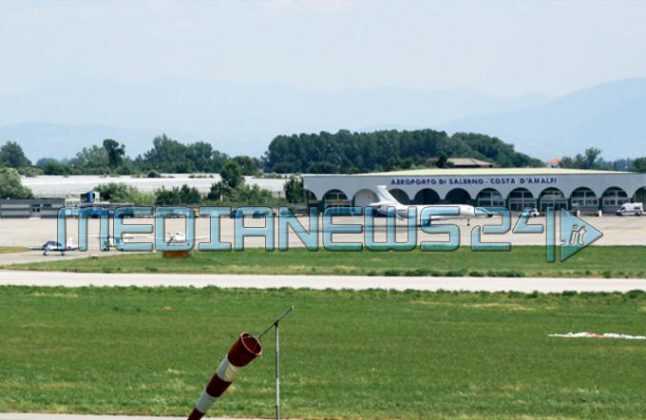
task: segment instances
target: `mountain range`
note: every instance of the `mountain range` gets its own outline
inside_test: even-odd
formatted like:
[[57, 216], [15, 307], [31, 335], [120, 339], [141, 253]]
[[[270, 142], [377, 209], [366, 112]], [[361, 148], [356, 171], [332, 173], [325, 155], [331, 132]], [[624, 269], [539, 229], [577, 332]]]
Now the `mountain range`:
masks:
[[583, 152], [584, 148], [595, 147], [601, 149], [605, 158], [610, 159], [646, 156], [646, 79], [632, 79], [607, 83], [590, 88], [577, 91], [546, 102], [518, 110], [477, 116], [469, 116], [444, 124], [440, 128], [450, 131], [471, 131], [496, 136], [515, 145], [518, 150], [544, 159]]
[[304, 132], [335, 131], [342, 128], [358, 131], [371, 131], [384, 128], [407, 129], [430, 128], [451, 132], [468, 131], [492, 135], [514, 144], [517, 150], [542, 159], [574, 154], [592, 146], [602, 148], [604, 158], [634, 157], [644, 155], [646, 96], [646, 79], [630, 79], [610, 82], [554, 98], [541, 95], [528, 95], [517, 97], [499, 97], [466, 90], [428, 91], [412, 89], [390, 88], [322, 92], [280, 85], [168, 80], [129, 84], [88, 81], [78, 81], [72, 89], [58, 86], [0, 96], [0, 141], [14, 140], [20, 143], [29, 157], [34, 160], [43, 157], [70, 157], [83, 147], [99, 143], [105, 138], [114, 138], [126, 144], [128, 153], [134, 156], [150, 148], [154, 136], [163, 133], [183, 141], [209, 141], [219, 150], [231, 155], [244, 154], [260, 156], [275, 135]]

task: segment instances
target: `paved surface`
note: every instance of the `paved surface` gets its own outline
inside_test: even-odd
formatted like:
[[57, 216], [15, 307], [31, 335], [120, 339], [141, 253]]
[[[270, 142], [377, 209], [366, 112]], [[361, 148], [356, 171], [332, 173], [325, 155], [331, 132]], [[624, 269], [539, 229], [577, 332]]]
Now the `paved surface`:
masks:
[[[21, 246], [34, 247], [39, 246], [48, 240], [54, 240], [57, 235], [57, 221], [53, 219], [7, 219], [0, 218], [0, 246]], [[582, 218], [605, 234], [596, 244], [601, 245], [646, 245], [646, 217], [620, 217], [609, 215], [601, 217], [587, 215]], [[514, 245], [545, 245], [545, 234], [518, 234], [508, 233], [501, 235], [483, 235], [482, 241], [503, 241], [510, 242]], [[471, 230], [478, 225], [490, 225], [499, 223], [499, 218], [495, 217], [490, 219], [486, 218], [473, 219], [468, 227], [465, 220], [453, 220], [442, 223], [454, 223], [460, 227], [462, 245], [471, 245]], [[196, 234], [199, 242], [208, 242], [210, 225], [209, 218], [196, 218]], [[224, 217], [221, 221], [221, 239], [225, 242], [233, 243], [234, 220]], [[99, 221], [93, 218], [89, 223], [89, 245], [91, 249], [98, 249]], [[167, 219], [166, 224], [166, 233], [184, 232], [184, 219]], [[335, 234], [334, 239], [343, 242], [357, 242], [364, 238], [364, 234]], [[363, 224], [363, 217], [334, 217], [334, 224]], [[67, 236], [78, 244], [78, 221], [69, 220]], [[445, 240], [444, 235], [429, 235], [418, 230], [418, 241]], [[259, 247], [264, 245], [264, 238], [258, 237], [245, 240], [245, 246]], [[376, 219], [377, 228], [376, 239], [381, 241], [385, 235], [381, 226], [385, 223], [383, 219]], [[293, 233], [289, 235], [289, 245], [295, 247], [304, 246]], [[258, 219], [245, 220], [245, 226], [262, 226], [265, 221]], [[129, 219], [128, 224], [152, 224], [152, 219]], [[401, 227], [400, 240], [405, 240], [406, 236], [404, 221], [398, 221]], [[152, 235], [136, 236], [132, 237], [147, 242], [152, 242]], [[531, 220], [532, 224], [546, 224], [543, 216]], [[300, 222], [309, 229], [309, 218], [301, 217]], [[512, 224], [516, 223], [517, 217], [513, 216]], [[323, 236], [319, 233], [319, 244]], [[319, 223], [320, 232], [323, 224]]]
[[[0, 413], [0, 420], [185, 420], [187, 417], [163, 417], [141, 416], [104, 416], [82, 415], [58, 414], [43, 414], [21, 413]], [[222, 420], [251, 420], [251, 419], [220, 417], [205, 417], [205, 419]]]
[[646, 291], [646, 279], [553, 278], [458, 277], [405, 277], [359, 276], [263, 275], [228, 275], [172, 274], [119, 274], [12, 271], [0, 271], [0, 285], [29, 285], [50, 287], [57, 286], [72, 287], [95, 286], [126, 286], [157, 287], [161, 286], [200, 287], [214, 286], [228, 288], [278, 288], [283, 287], [321, 289], [349, 289], [353, 290], [382, 289], [404, 290], [409, 289], [433, 291], [441, 290], [458, 291], [516, 291], [530, 293], [534, 291], [547, 292], [580, 291], [599, 292], [625, 292], [638, 289]]
[[43, 255], [42, 251], [25, 251], [27, 252], [13, 253], [0, 253], [0, 265], [19, 264], [23, 263], [48, 262], [71, 259], [85, 258], [96, 255], [97, 256], [103, 256], [118, 255], [122, 253], [116, 251], [112, 252], [101, 252], [97, 251], [85, 253], [79, 252], [78, 251], [68, 252], [63, 256], [57, 253], [53, 253], [47, 256]]

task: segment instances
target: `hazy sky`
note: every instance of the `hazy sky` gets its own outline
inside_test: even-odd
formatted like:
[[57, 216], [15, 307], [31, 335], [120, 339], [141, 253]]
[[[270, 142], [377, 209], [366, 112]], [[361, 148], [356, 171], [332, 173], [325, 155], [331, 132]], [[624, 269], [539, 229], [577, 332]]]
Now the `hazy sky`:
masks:
[[77, 79], [135, 83], [152, 80], [179, 79], [285, 84], [323, 91], [379, 87], [420, 88], [428, 90], [471, 89], [495, 95], [519, 95], [530, 93], [556, 95], [605, 81], [646, 75], [646, 2], [640, 1], [429, 1], [380, 0], [358, 1], [329, 0], [223, 1], [5, 1], [0, 2], [0, 94], [18, 94], [45, 86], [74, 86]]

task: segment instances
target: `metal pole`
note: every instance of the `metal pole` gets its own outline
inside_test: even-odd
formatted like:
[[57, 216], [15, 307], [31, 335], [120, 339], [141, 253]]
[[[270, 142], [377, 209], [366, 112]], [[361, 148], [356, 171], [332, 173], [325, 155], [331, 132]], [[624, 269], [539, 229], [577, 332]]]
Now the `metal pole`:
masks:
[[294, 306], [290, 306], [269, 326], [256, 337], [260, 339], [273, 328], [275, 333], [275, 419], [280, 420], [280, 344], [279, 325], [280, 321], [288, 315], [294, 310]]
[[276, 420], [280, 420], [280, 352], [279, 325], [279, 321], [276, 321], [275, 326], [275, 382], [276, 386], [275, 403], [275, 416]]
[[277, 325], [278, 321], [279, 322], [293, 311], [294, 308], [295, 307], [291, 306], [285, 310], [278, 318], [274, 320], [270, 326], [269, 326], [259, 334], [258, 334], [257, 338], [260, 339], [268, 332]]

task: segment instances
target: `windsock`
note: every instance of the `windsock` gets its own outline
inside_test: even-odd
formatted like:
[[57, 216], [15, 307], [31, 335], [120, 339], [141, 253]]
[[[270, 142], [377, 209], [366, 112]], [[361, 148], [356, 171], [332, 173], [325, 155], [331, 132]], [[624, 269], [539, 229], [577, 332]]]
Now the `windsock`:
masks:
[[262, 347], [257, 338], [248, 333], [243, 332], [229, 350], [227, 355], [221, 361], [215, 373], [212, 377], [196, 403], [195, 407], [189, 416], [187, 420], [199, 420], [205, 415], [208, 410], [233, 382], [240, 368], [246, 366], [256, 358], [262, 354]]

